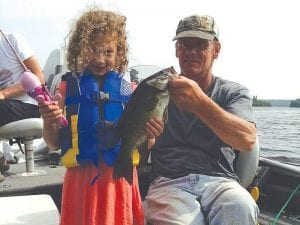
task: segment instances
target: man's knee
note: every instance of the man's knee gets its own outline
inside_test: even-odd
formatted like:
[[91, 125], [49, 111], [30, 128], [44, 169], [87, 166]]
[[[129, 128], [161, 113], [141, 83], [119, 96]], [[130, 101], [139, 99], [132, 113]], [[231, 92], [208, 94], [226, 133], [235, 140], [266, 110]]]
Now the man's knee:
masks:
[[248, 191], [246, 191], [246, 189], [241, 188], [239, 189], [232, 189], [228, 191], [225, 191], [224, 194], [221, 195], [219, 201], [224, 203], [233, 208], [244, 210], [247, 212], [251, 211], [256, 210], [257, 206], [254, 200]]
[[[257, 205], [251, 196], [247, 191], [241, 191], [233, 190], [228, 193], [221, 196], [220, 197], [217, 201], [218, 201], [218, 205], [219, 207], [214, 209], [215, 212], [219, 212], [216, 214], [220, 214], [216, 217], [221, 217], [225, 219], [226, 220], [230, 220], [230, 218], [229, 217], [235, 221], [239, 221], [244, 223], [245, 224], [255, 224], [255, 222], [259, 213], [259, 210]], [[230, 221], [229, 222], [228, 224], [230, 224]], [[223, 223], [226, 224], [228, 223]]]

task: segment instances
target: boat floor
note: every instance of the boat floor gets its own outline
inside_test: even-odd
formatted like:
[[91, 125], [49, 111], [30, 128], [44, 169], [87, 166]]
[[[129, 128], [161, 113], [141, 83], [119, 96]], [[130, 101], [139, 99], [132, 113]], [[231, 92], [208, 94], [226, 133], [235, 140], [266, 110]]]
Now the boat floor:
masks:
[[269, 225], [273, 224], [280, 225], [300, 225], [300, 214], [293, 212], [287, 211], [283, 211], [283, 213], [279, 216], [277, 221], [275, 222], [277, 223], [273, 223], [277, 215], [280, 210], [280, 208], [271, 206], [273, 204], [271, 203], [264, 204], [259, 202], [258, 204], [260, 209], [260, 214], [258, 218], [259, 225]]
[[[0, 183], [0, 197], [27, 195], [38, 194], [50, 194], [54, 201], [57, 206], [58, 210], [60, 210], [60, 203], [62, 187], [64, 177], [65, 169], [63, 166], [50, 166], [46, 157], [41, 157], [35, 160], [35, 169], [33, 173], [25, 173], [26, 169], [26, 163], [10, 164], [10, 169], [7, 171], [2, 173], [5, 177], [4, 181]], [[277, 214], [280, 209], [271, 209], [269, 204], [265, 204], [259, 203], [260, 210], [261, 212], [258, 221], [260, 225], [270, 225], [273, 221]], [[300, 215], [295, 215], [285, 212], [284, 212], [277, 221], [275, 225], [300, 225]], [[2, 207], [6, 206], [0, 206], [0, 212]], [[140, 178], [140, 182], [144, 181]]]
[[5, 176], [4, 182], [0, 182], [0, 197], [15, 196], [21, 195], [44, 194], [49, 194], [53, 199], [59, 210], [60, 210], [60, 203], [62, 186], [64, 178], [65, 168], [62, 166], [50, 166], [48, 160], [44, 158], [36, 159], [34, 166], [34, 172], [30, 173], [26, 173], [26, 163], [10, 164], [10, 170], [1, 173]]

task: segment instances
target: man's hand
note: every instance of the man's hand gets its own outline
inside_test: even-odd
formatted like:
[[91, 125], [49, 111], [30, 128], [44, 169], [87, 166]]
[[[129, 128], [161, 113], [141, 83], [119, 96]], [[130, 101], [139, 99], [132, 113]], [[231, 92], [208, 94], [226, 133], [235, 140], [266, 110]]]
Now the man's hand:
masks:
[[187, 78], [183, 76], [179, 76], [178, 78], [171, 79], [169, 83], [169, 89], [171, 97], [171, 98], [177, 106], [178, 107], [187, 111], [194, 112], [199, 106], [198, 102], [202, 98], [206, 96], [205, 94], [200, 87], [194, 80]]

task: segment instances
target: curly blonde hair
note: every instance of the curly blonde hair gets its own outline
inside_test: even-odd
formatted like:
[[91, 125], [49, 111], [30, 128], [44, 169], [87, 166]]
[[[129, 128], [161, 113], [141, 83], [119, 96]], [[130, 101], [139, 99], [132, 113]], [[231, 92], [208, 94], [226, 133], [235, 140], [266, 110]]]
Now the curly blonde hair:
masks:
[[94, 7], [86, 10], [73, 25], [69, 33], [69, 40], [67, 46], [67, 65], [69, 70], [75, 72], [82, 72], [86, 68], [89, 63], [89, 59], [88, 54], [92, 51], [92, 47], [94, 39], [100, 35], [111, 34], [113, 39], [114, 34], [116, 34], [117, 42], [117, 56], [116, 63], [114, 69], [118, 72], [122, 73], [127, 69], [128, 63], [128, 49], [126, 29], [126, 17], [120, 14], [111, 11], [107, 11], [102, 9], [98, 7]]

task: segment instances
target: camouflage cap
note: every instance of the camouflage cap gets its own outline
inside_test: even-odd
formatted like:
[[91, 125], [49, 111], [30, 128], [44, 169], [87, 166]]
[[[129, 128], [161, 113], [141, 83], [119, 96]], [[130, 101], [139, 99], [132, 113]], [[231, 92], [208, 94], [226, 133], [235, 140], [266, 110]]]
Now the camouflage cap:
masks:
[[212, 40], [216, 39], [215, 38], [219, 39], [219, 35], [218, 28], [213, 17], [205, 15], [193, 15], [183, 18], [179, 23], [176, 31], [176, 35], [173, 39], [173, 41], [184, 37], [195, 37], [203, 39]]

